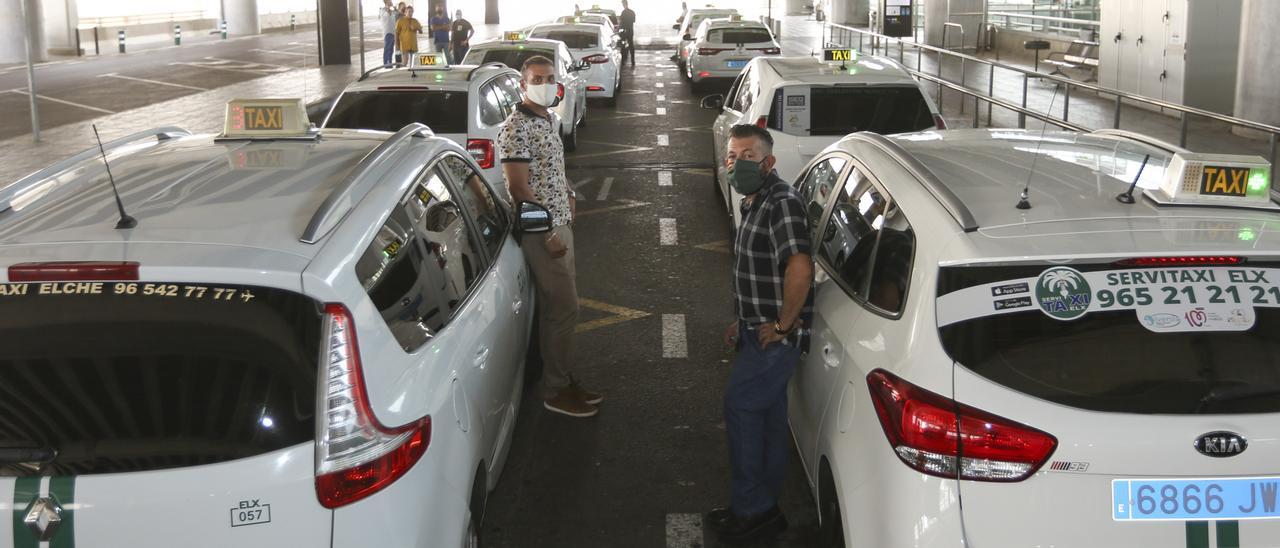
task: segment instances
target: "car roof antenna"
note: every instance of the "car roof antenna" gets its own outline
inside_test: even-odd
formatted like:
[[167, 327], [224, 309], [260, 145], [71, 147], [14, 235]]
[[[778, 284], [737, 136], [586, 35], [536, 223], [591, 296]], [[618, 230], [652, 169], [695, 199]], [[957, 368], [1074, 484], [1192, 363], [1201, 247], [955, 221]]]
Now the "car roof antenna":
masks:
[[1126, 191], [1116, 196], [1116, 200], [1125, 204], [1134, 204], [1135, 200], [1133, 194], [1145, 167], [1149, 161], [1150, 155], [1145, 155], [1142, 163], [1140, 166], [1138, 171], [1131, 184]]
[[[1035, 172], [1036, 163], [1040, 155], [1039, 153], [1049, 122], [1042, 120], [1042, 127], [1039, 138], [1036, 143], [1036, 148], [1031, 160], [1031, 165], [1028, 176], [1020, 195], [1016, 208], [1022, 210], [1027, 210], [1032, 208], [1029, 198], [1029, 191], [1031, 182]], [[1046, 112], [1046, 118], [1052, 115], [1054, 105], [1056, 101], [1061, 85], [1056, 86], [1047, 111]]]
[[116, 204], [119, 212], [120, 218], [115, 227], [117, 229], [131, 229], [137, 226], [137, 221], [126, 213], [114, 179], [110, 170], [109, 163], [105, 154], [105, 150], [102, 144], [96, 124], [91, 124], [98, 145], [115, 199]]

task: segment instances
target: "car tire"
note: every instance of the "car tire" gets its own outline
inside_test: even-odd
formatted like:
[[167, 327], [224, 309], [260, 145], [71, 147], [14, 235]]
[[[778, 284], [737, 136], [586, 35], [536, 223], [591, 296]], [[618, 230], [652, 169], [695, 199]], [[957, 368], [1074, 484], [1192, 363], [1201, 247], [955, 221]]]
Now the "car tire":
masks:
[[526, 349], [523, 379], [525, 386], [530, 386], [541, 380], [544, 364], [542, 358], [540, 344], [540, 329], [538, 319], [537, 311], [535, 310], [534, 318], [530, 332], [528, 344]]
[[476, 523], [474, 514], [473, 513], [469, 519], [467, 529], [463, 537], [462, 548], [480, 548], [481, 544], [480, 539], [480, 532]]
[[579, 127], [587, 125], [587, 118], [589, 109], [586, 106], [586, 101], [584, 98], [583, 103], [579, 108], [581, 109], [581, 117], [578, 122]]
[[839, 502], [830, 473], [824, 465], [822, 479], [819, 492], [819, 513], [820, 517], [818, 546], [822, 548], [845, 548], [844, 532]]
[[573, 125], [571, 132], [567, 135], [562, 137], [565, 152], [573, 152], [577, 150], [577, 145], [578, 129], [577, 125]]

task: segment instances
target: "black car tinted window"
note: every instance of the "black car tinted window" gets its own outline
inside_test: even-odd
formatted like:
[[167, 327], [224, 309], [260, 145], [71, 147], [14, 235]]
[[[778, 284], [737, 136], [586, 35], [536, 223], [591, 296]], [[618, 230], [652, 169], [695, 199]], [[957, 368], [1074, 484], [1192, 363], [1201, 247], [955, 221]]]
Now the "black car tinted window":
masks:
[[326, 127], [396, 131], [413, 122], [423, 123], [439, 134], [454, 133], [467, 133], [467, 91], [411, 90], [376, 90], [344, 93], [339, 99], [326, 123]]
[[933, 127], [932, 113], [919, 89], [913, 86], [895, 87], [846, 87], [812, 86], [809, 110], [810, 116], [810, 136], [840, 136], [861, 131], [889, 134], [909, 132]]
[[535, 56], [543, 56], [554, 61], [556, 58], [555, 51], [551, 50], [527, 48], [528, 49], [492, 49], [484, 50], [483, 56], [478, 64], [496, 62], [501, 63], [516, 70], [520, 70], [524, 62], [529, 58]]
[[572, 31], [542, 31], [534, 34], [532, 37], [561, 41], [570, 49], [593, 49], [599, 47], [599, 36], [597, 32]]

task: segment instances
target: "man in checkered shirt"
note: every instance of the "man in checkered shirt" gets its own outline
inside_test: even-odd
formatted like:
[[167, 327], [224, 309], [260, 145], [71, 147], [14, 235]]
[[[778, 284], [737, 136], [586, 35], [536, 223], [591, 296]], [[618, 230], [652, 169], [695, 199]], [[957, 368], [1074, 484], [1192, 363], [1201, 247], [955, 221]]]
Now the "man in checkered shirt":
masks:
[[787, 383], [807, 346], [812, 312], [814, 271], [806, 204], [791, 184], [779, 178], [773, 169], [776, 160], [772, 154], [773, 139], [766, 129], [745, 123], [731, 128], [726, 159], [731, 185], [744, 196], [741, 206], [742, 222], [737, 231], [734, 248], [734, 290], [737, 319], [725, 333], [725, 342], [738, 350], [725, 397], [725, 421], [729, 439], [732, 475], [731, 506], [710, 511], [708, 521], [724, 541], [733, 542], [751, 541], [774, 537], [788, 526], [777, 505], [791, 447], [787, 415]]

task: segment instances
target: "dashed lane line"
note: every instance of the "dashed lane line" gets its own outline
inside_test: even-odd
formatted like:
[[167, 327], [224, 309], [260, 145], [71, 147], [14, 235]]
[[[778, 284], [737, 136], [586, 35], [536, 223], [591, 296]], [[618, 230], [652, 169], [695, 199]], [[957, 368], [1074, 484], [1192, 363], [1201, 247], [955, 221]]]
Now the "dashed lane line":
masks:
[[656, 109], [656, 114], [661, 116], [667, 114], [667, 111], [665, 107], [659, 107], [657, 108]]
[[678, 244], [677, 220], [673, 218], [659, 218], [659, 231], [660, 245], [667, 246], [674, 246]]
[[658, 182], [659, 186], [672, 186], [672, 179], [673, 179], [671, 171], [662, 170], [658, 172]]
[[122, 75], [115, 73], [97, 75], [101, 78], [106, 77], [134, 81], [153, 84], [173, 87], [197, 91], [208, 91], [208, 88], [200, 87], [155, 80]]
[[[40, 99], [54, 102], [89, 110], [106, 114], [115, 114], [114, 111], [91, 106], [73, 102], [37, 94], [36, 97]], [[24, 95], [29, 95], [26, 89], [13, 89], [7, 91], [11, 93], [16, 93]]]
[[655, 88], [664, 88], [664, 84], [660, 82], [659, 83], [655, 83]]
[[701, 548], [703, 544], [703, 534], [702, 517], [698, 514], [666, 514], [666, 548]]
[[603, 180], [601, 188], [597, 196], [597, 200], [602, 201], [606, 200], [612, 186], [615, 177], [607, 177]]
[[656, 101], [661, 102], [667, 101], [666, 100], [666, 96], [664, 95], [656, 95]]
[[315, 57], [317, 54], [299, 52], [285, 51], [278, 50], [260, 49], [251, 49], [250, 51], [254, 52], [269, 53], [273, 54], [290, 55], [305, 57]]
[[669, 136], [665, 134], [657, 135], [657, 142], [658, 146], [669, 146]]
[[685, 314], [662, 314], [663, 358], [683, 359], [688, 357], [687, 348], [687, 340]]

